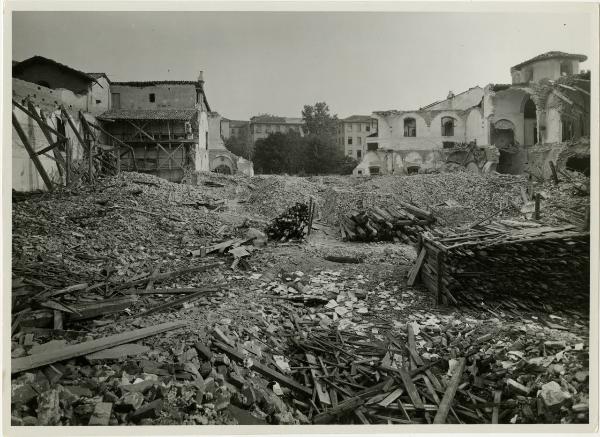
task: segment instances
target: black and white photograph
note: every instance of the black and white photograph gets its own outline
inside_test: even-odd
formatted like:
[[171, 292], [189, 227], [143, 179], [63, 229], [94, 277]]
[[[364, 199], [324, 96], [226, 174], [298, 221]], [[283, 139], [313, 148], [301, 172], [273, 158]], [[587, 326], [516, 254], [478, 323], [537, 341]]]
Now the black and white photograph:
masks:
[[296, 433], [332, 432], [334, 424], [348, 432], [437, 432], [445, 430], [514, 432], [518, 430], [591, 431], [598, 426], [598, 300], [598, 3], [431, 3], [422, 7], [413, 3], [293, 3], [192, 3], [62, 2], [55, 8], [36, 3], [4, 2], [3, 196], [4, 434], [13, 435], [59, 426], [64, 436], [89, 426], [106, 435], [168, 427], [173, 434], [193, 425], [193, 432], [284, 433], [293, 425]]

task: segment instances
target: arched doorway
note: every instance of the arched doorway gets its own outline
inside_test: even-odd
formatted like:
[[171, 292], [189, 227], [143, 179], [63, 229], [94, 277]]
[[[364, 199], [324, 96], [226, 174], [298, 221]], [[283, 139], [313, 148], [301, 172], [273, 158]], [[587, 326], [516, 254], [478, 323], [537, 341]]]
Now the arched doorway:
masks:
[[218, 166], [213, 170], [215, 173], [226, 174], [228, 175], [231, 174], [231, 168], [228, 166], [224, 164]]

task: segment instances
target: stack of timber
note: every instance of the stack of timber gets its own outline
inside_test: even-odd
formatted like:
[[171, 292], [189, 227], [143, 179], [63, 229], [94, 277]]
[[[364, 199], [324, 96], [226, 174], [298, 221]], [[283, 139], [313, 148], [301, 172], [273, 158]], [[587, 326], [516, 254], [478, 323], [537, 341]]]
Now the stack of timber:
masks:
[[309, 224], [311, 213], [309, 206], [303, 203], [296, 203], [295, 205], [289, 208], [279, 216], [274, 219], [267, 228], [266, 232], [269, 238], [275, 240], [284, 241], [292, 239], [300, 239], [304, 237], [305, 229]]
[[406, 202], [399, 201], [394, 205], [388, 205], [384, 207], [373, 206], [371, 209], [362, 211], [353, 211], [340, 217], [340, 230], [343, 239], [349, 241], [391, 241], [409, 243], [417, 243], [420, 234], [428, 229], [436, 220], [432, 213]]
[[560, 228], [543, 227], [504, 232], [488, 229], [444, 237], [434, 236], [430, 233], [423, 234], [419, 256], [408, 280], [419, 274], [426, 287], [436, 293], [438, 303], [473, 306], [479, 308], [500, 307], [517, 315], [520, 309], [547, 310], [558, 303], [583, 310], [589, 307], [589, 290], [590, 236], [588, 232], [577, 232], [572, 225]]

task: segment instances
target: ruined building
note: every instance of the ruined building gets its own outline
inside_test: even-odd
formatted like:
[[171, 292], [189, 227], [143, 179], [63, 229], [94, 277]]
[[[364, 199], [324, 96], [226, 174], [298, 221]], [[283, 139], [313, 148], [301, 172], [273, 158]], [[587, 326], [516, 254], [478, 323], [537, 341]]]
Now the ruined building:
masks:
[[42, 56], [35, 56], [21, 62], [13, 62], [12, 75], [12, 122], [13, 126], [12, 145], [12, 189], [18, 191], [51, 190], [54, 185], [62, 185], [82, 174], [88, 163], [84, 162], [89, 138], [84, 134], [85, 126], [94, 126], [98, 123], [97, 116], [107, 110], [111, 105], [110, 82], [104, 74], [86, 73]]
[[[490, 84], [483, 88], [477, 86], [459, 94], [449, 93], [446, 99], [416, 110], [404, 111], [379, 111], [372, 113], [378, 123], [378, 134], [367, 139], [367, 154], [354, 171], [354, 175], [385, 174], [406, 174], [442, 170], [454, 166], [477, 172], [497, 170], [502, 173], [520, 174], [526, 171], [539, 173], [543, 177], [548, 170], [542, 161], [549, 159], [561, 163], [561, 149], [556, 144], [589, 136], [590, 80], [585, 74], [579, 74], [579, 63], [587, 59], [584, 55], [555, 52], [548, 52], [511, 67], [512, 84]], [[578, 155], [585, 154], [585, 145]]]

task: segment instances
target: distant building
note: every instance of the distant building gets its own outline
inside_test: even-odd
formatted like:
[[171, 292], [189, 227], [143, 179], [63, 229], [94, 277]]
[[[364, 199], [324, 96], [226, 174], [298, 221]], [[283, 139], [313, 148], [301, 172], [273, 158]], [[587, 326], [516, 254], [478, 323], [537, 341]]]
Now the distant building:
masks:
[[359, 115], [354, 115], [338, 121], [336, 135], [336, 141], [341, 150], [343, 150], [345, 155], [361, 160], [367, 150], [367, 138], [377, 133], [377, 119], [371, 116]]
[[302, 136], [304, 136], [304, 122], [302, 118], [293, 118], [268, 115], [258, 115], [250, 118], [250, 122], [249, 124], [251, 145], [253, 144], [258, 140], [268, 137], [272, 133], [285, 133], [294, 131], [299, 133]]
[[[236, 155], [225, 148], [225, 140], [230, 137], [230, 125], [231, 121], [223, 117], [216, 112], [210, 112], [208, 119], [209, 132], [208, 133], [209, 170], [214, 172], [228, 174], [242, 173], [250, 176], [254, 175], [252, 162]], [[236, 136], [240, 134], [236, 130]]]
[[[514, 66], [510, 70], [513, 84], [490, 84], [483, 88], [476, 86], [460, 94], [449, 93], [447, 98], [416, 110], [377, 111], [372, 114], [378, 121], [378, 134], [367, 139], [368, 152], [354, 171], [354, 175], [385, 174], [406, 174], [438, 169], [449, 161], [474, 172], [496, 170], [502, 173], [521, 174], [528, 168], [530, 150], [536, 145], [560, 143], [590, 134], [590, 80], [579, 76], [579, 63], [587, 59], [585, 55], [574, 54], [552, 51], [540, 55]], [[468, 152], [475, 150], [467, 144], [476, 145], [478, 153]], [[475, 158], [476, 153], [485, 158]]]

